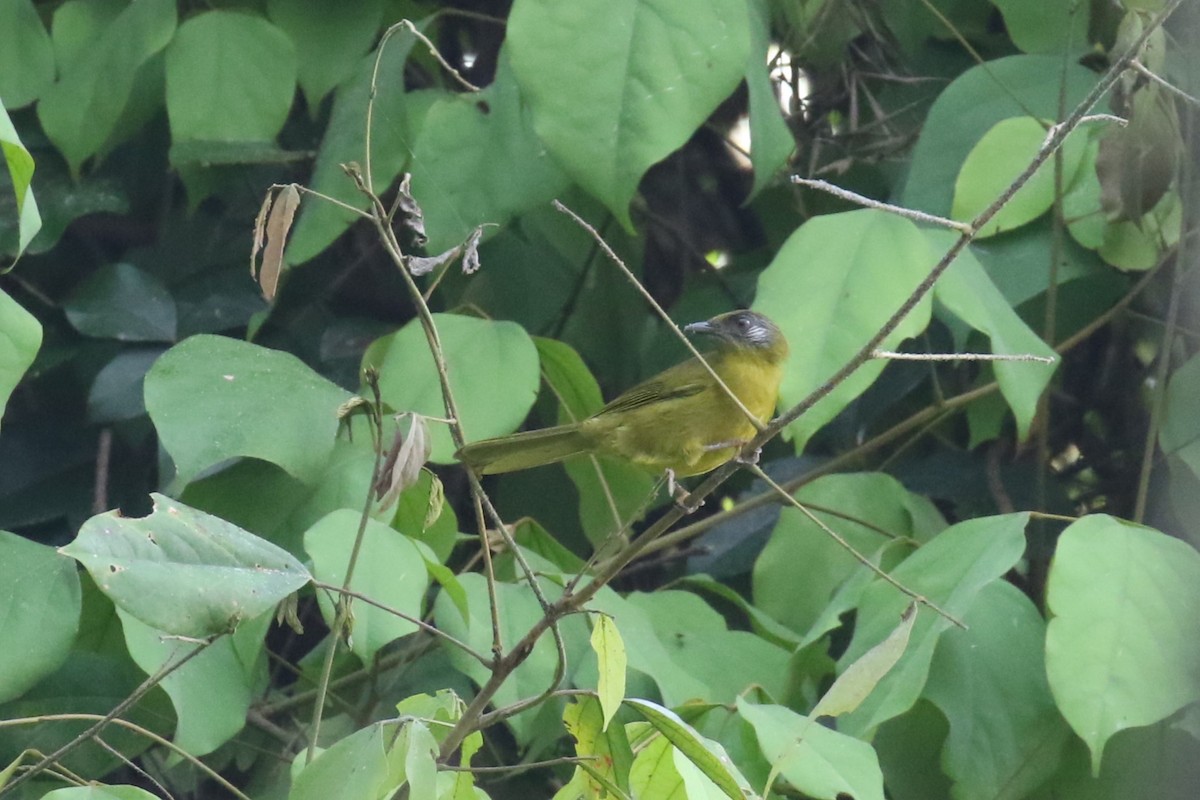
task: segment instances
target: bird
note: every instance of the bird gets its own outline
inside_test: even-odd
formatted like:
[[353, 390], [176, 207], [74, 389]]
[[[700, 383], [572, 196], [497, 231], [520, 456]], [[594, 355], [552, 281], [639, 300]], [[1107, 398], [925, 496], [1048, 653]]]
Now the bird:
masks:
[[[586, 454], [618, 457], [655, 472], [666, 472], [670, 479], [703, 474], [734, 458], [759, 430], [695, 356], [627, 390], [590, 417], [577, 422], [468, 443], [456, 452], [457, 459], [479, 474], [500, 474], [535, 467]], [[737, 310], [685, 326], [684, 332], [712, 337], [716, 346], [704, 356], [710, 366], [760, 424], [765, 424], [775, 409], [784, 365], [789, 349], [785, 336], [769, 318], [755, 311]]]

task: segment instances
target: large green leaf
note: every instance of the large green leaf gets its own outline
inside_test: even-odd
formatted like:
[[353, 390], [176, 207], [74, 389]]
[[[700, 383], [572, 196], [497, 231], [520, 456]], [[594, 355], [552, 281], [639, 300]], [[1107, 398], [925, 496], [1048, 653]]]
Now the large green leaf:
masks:
[[1105, 745], [1112, 735], [1126, 728], [1151, 724], [1200, 699], [1200, 637], [1195, 636], [1195, 621], [1200, 613], [1200, 554], [1190, 545], [1155, 531], [1103, 515], [1089, 515], [1069, 526], [1060, 536], [1047, 583], [1047, 607], [1053, 615], [1046, 634], [1046, 667], [1051, 690], [1064, 717], [1090, 748], [1093, 772], [1098, 774]]
[[84, 160], [100, 151], [112, 135], [130, 99], [138, 68], [171, 41], [176, 29], [176, 8], [173, 0], [134, 0], [109, 23], [97, 28], [85, 46], [79, 47], [77, 56], [64, 65], [59, 80], [45, 91], [38, 105], [38, 116], [47, 135], [63, 154], [73, 173], [77, 173]]
[[[754, 308], [772, 318], [788, 338], [791, 348], [780, 390], [781, 408], [793, 406], [831, 378], [878, 330], [916, 288], [935, 262], [922, 232], [909, 220], [879, 211], [861, 210], [812, 218], [790, 236], [760, 277]], [[886, 362], [871, 359], [786, 429], [799, 453], [812, 435], [875, 381]], [[894, 349], [902, 340], [922, 332], [928, 324], [931, 305], [927, 295], [881, 346]]]
[[[956, 179], [951, 218], [965, 222], [970, 221], [1000, 197], [1036, 156], [1048, 134], [1048, 125], [1032, 117], [1022, 116], [1001, 120], [988, 130], [966, 157]], [[978, 232], [977, 239], [985, 238], [1026, 224], [1049, 210], [1054, 203], [1055, 189], [1054, 166], [1052, 160], [1046, 160], [1028, 180]], [[1077, 132], [1069, 136], [1062, 146], [1063, 186], [1069, 185], [1081, 165], [1086, 148], [1086, 136]]]
[[[266, 679], [266, 662], [264, 654], [264, 637], [273, 616], [270, 612], [242, 623], [232, 635], [220, 637], [201, 652], [162, 680], [161, 685], [171, 699], [178, 720], [172, 741], [193, 755], [205, 755], [228, 741], [244, 727], [250, 704]], [[135, 662], [148, 674], [154, 674], [165, 665], [174, 663], [198, 645], [165, 636], [163, 632], [147, 625], [126, 612], [118, 609], [128, 650]]]
[[11, 393], [33, 361], [40, 347], [42, 339], [42, 328], [37, 320], [4, 292], [0, 290], [0, 417]]
[[50, 39], [31, 0], [0, 0], [0, 96], [3, 100], [3, 105], [11, 109], [19, 108], [35, 101], [55, 77], [55, 61]]
[[44, 800], [154, 800], [157, 796], [141, 788], [130, 785], [115, 785], [94, 784], [86, 786], [76, 786], [54, 790], [42, 796]]
[[756, 705], [739, 697], [737, 704], [738, 713], [753, 726], [762, 754], [788, 783], [805, 795], [822, 800], [838, 800], [846, 796], [861, 800], [883, 800], [883, 778], [876, 755], [869, 744], [823, 726], [814, 720], [780, 706]]
[[228, 142], [271, 141], [282, 127], [292, 105], [297, 73], [297, 55], [295, 47], [285, 33], [261, 17], [235, 11], [214, 10], [198, 14], [181, 25], [167, 52], [167, 78], [166, 97], [173, 141], [194, 140]]
[[[872, 577], [865, 567], [802, 512], [785, 508], [753, 567], [752, 583], [755, 606], [811, 641], [838, 624], [838, 615], [853, 608]], [[827, 475], [803, 487], [795, 496], [802, 503], [817, 506], [813, 513], [863, 554], [870, 556], [895, 540], [923, 541], [931, 538], [946, 525], [926, 500], [908, 492], [897, 480], [881, 473]], [[857, 574], [855, 593], [837, 599], [841, 600], [832, 614], [827, 612], [837, 590]], [[901, 550], [894, 550], [884, 568], [893, 565]], [[843, 516], [831, 516], [829, 510]]]
[[116, 511], [98, 515], [85, 522], [74, 542], [59, 550], [83, 563], [99, 587], [118, 607], [145, 624], [172, 634], [197, 637], [223, 633], [240, 622], [261, 615], [311, 579], [307, 569], [285, 551], [231, 524], [154, 493], [155, 511], [142, 519], [124, 517]]
[[[938, 281], [934, 290], [935, 299], [961, 320], [989, 337], [993, 354], [1020, 355], [1027, 354], [1057, 359], [1053, 350], [1025, 324], [1008, 303], [970, 250], [965, 248]], [[1057, 367], [1054, 363], [999, 361], [993, 367], [1003, 395], [1013, 412], [1021, 440], [1028, 436], [1040, 397]], [[952, 232], [941, 230], [925, 230], [934, 253], [947, 251], [957, 237]]]
[[430, 107], [415, 133], [412, 145], [412, 190], [425, 214], [429, 253], [440, 253], [462, 242], [476, 226], [486, 223], [503, 224], [522, 211], [548, 202], [567, 188], [568, 180], [539, 144], [507, 58], [502, 51], [494, 82], [479, 94], [448, 94], [437, 99]]
[[1069, 731], [1056, 707], [1046, 679], [1044, 651], [1045, 624], [1033, 603], [1015, 586], [999, 580], [984, 587], [964, 618], [969, 630], [949, 629], [938, 642], [924, 694], [942, 710], [950, 724], [941, 765], [955, 782], [955, 798], [993, 798], [997, 800], [1022, 800], [1057, 770]]
[[0, 703], [19, 696], [41, 679], [55, 670], [65, 661], [75, 637], [79, 622], [81, 595], [77, 569], [71, 561], [58, 555], [52, 548], [24, 539], [6, 531], [0, 531], [0, 606], [6, 610], [0, 617], [0, 639], [11, 645], [0, 649]]
[[745, 80], [747, 85], [750, 135], [750, 157], [754, 172], [754, 182], [748, 200], [752, 198], [769, 185], [777, 173], [786, 163], [796, 148], [795, 139], [783, 116], [769, 73], [768, 50], [770, 43], [770, 10], [766, 0], [746, 0], [752, 41], [746, 68]]
[[[538, 136], [572, 178], [604, 203], [628, 229], [631, 225], [628, 206], [645, 171], [684, 143], [734, 89], [744, 74], [751, 42], [745, 0], [711, 0], [700, 4], [679, 0], [581, 0], [564, 4], [555, 0], [517, 0], [509, 16], [507, 37], [514, 70], [531, 109]], [[580, 47], [580, 35], [587, 35], [588, 46]]]
[[303, 0], [268, 0], [267, 11], [270, 19], [287, 34], [303, 57], [298, 62], [298, 82], [304, 93], [311, 113], [316, 116], [323, 98], [335, 87], [352, 75], [357, 60], [369, 50], [382, 21], [384, 5], [383, 0], [358, 0], [350, 11]]
[[[1028, 514], [1013, 514], [970, 520], [951, 526], [889, 573], [903, 585], [940, 606], [944, 611], [960, 619], [969, 610], [984, 586], [1000, 578], [1019, 561], [1025, 546], [1024, 531]], [[840, 718], [839, 729], [851, 735], [866, 735], [884, 721], [908, 710], [916, 701], [924, 688], [937, 640], [953, 623], [927, 607], [920, 607], [907, 650], [896, 665], [879, 683], [877, 687], [855, 711]], [[838, 663], [841, 671], [892, 632], [911, 599], [889, 584], [878, 580], [864, 594], [853, 639]]]
[[908, 177], [900, 199], [904, 205], [940, 215], [948, 215], [951, 210], [955, 181], [970, 151], [995, 124], [1006, 118], [1031, 115], [1041, 119], [1057, 119], [1061, 101], [1068, 109], [1081, 100], [1094, 85], [1096, 78], [1092, 71], [1075, 63], [1067, 62], [1060, 55], [1019, 55], [999, 59], [975, 66], [960, 75], [938, 95], [925, 120], [907, 172]]
[[162, 443], [176, 464], [178, 485], [185, 484], [207, 467], [238, 456], [251, 456], [277, 464], [301, 480], [310, 481], [320, 475], [332, 451], [339, 424], [338, 408], [350, 395], [311, 370], [292, 355], [224, 337], [199, 334], [168, 350], [154, 365], [145, 378], [145, 403]]
[[[539, 388], [538, 352], [529, 336], [519, 325], [451, 314], [433, 315], [461, 422], [469, 441], [510, 433], [518, 427], [528, 414]], [[415, 319], [399, 331], [374, 342], [363, 356], [363, 365], [376, 367], [380, 374], [380, 386], [384, 401], [398, 412], [409, 411], [444, 419], [446, 412], [437, 370], [420, 322]], [[431, 423], [432, 461], [449, 464], [453, 459], [454, 447], [446, 424]]]
[[[423, 600], [429, 585], [429, 578], [421, 552], [408, 537], [379, 522], [368, 520], [349, 588], [412, 618], [421, 618]], [[304, 533], [304, 548], [312, 559], [314, 577], [323, 582], [341, 587], [345, 582], [347, 568], [359, 525], [360, 512], [342, 509], [329, 513]], [[351, 648], [366, 663], [370, 663], [378, 651], [391, 642], [418, 629], [413, 622], [370, 604], [354, 600], [353, 621], [349, 631]], [[331, 594], [322, 590], [317, 596], [321, 611], [327, 623], [332, 624], [335, 611]]]

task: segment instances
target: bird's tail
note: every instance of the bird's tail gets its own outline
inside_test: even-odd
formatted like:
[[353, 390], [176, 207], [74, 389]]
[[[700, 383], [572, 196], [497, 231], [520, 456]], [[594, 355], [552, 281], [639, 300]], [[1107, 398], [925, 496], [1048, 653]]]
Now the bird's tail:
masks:
[[515, 471], [557, 462], [573, 456], [587, 452], [592, 448], [590, 440], [577, 423], [544, 429], [524, 432], [467, 444], [456, 453], [458, 459], [482, 474], [494, 474]]

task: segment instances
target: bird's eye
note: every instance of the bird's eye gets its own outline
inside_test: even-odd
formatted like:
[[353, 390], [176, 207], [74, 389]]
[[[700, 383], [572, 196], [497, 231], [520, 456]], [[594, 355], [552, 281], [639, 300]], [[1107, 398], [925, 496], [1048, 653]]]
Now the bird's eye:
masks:
[[749, 320], [745, 317], [736, 317], [736, 323], [739, 329], [744, 332], [749, 329]]

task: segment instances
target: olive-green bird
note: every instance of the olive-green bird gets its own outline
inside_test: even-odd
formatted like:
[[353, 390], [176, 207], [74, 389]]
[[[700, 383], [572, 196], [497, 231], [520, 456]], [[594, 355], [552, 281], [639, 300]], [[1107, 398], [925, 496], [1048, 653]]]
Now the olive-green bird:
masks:
[[[728, 461], [757, 433], [756, 428], [696, 358], [691, 359], [668, 369], [620, 395], [594, 415], [580, 422], [489, 439], [465, 445], [456, 455], [464, 463], [482, 474], [504, 473], [552, 463], [583, 454], [618, 456], [655, 471], [669, 470], [678, 478], [705, 473]], [[704, 356], [712, 368], [761, 424], [773, 414], [788, 346], [785, 337], [773, 322], [759, 313], [743, 310], [726, 313], [685, 327], [685, 332], [712, 336], [717, 346]]]

